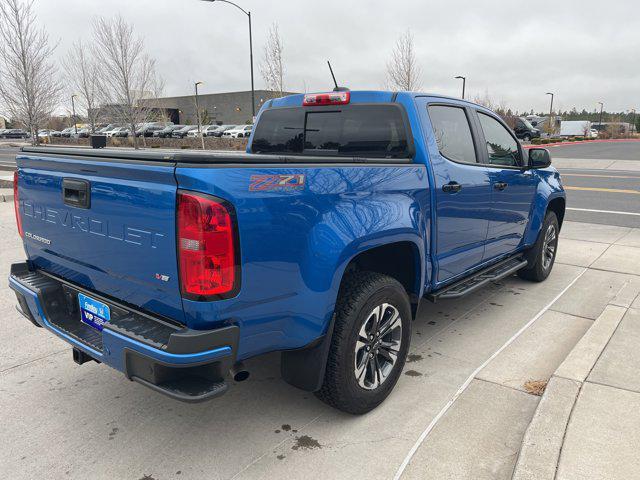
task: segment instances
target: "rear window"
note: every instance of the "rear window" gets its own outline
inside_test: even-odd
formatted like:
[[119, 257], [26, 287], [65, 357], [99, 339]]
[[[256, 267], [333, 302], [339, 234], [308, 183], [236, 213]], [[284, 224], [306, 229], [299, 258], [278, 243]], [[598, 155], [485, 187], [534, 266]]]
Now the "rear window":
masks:
[[389, 158], [407, 158], [411, 156], [405, 124], [400, 106], [379, 104], [381, 105], [350, 105], [345, 107], [313, 109], [301, 107], [272, 109], [263, 112], [256, 127], [251, 148], [253, 153], [325, 155]]

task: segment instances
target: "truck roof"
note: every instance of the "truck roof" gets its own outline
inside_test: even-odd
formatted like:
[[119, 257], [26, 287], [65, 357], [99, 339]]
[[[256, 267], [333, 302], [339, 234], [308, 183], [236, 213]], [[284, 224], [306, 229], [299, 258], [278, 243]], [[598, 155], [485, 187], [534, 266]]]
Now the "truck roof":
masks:
[[[467, 100], [435, 93], [423, 92], [394, 91], [384, 90], [350, 90], [351, 98], [351, 103], [386, 103], [395, 101], [398, 95], [407, 95], [412, 98], [425, 96], [465, 103], [479, 108], [486, 109], [486, 107]], [[278, 98], [272, 99], [266, 102], [264, 108], [279, 107], [289, 107], [302, 106], [303, 99], [306, 94], [294, 94]], [[324, 92], [308, 92], [311, 93], [326, 93]]]

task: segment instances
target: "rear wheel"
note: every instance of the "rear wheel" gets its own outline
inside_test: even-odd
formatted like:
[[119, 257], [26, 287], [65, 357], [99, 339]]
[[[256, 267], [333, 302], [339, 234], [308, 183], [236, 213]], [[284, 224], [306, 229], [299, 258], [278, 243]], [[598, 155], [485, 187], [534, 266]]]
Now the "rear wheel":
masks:
[[557, 252], [559, 229], [558, 221], [555, 213], [550, 211], [546, 215], [538, 240], [530, 252], [529, 264], [526, 268], [519, 271], [518, 275], [524, 279], [540, 282], [544, 280], [549, 276], [554, 264]]
[[526, 134], [523, 137], [523, 141], [529, 142], [531, 139], [530, 135]]
[[392, 277], [372, 272], [356, 272], [345, 278], [336, 307], [334, 331], [322, 387], [316, 394], [321, 400], [338, 409], [352, 414], [362, 414], [370, 411], [384, 401], [394, 387], [404, 366], [411, 336], [411, 311], [408, 297], [402, 285]]

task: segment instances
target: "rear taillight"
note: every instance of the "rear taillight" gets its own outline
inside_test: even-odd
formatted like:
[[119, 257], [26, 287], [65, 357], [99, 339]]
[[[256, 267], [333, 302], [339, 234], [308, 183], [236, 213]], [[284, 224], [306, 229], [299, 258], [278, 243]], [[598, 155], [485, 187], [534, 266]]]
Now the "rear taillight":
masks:
[[239, 278], [238, 263], [238, 250], [235, 219], [232, 208], [228, 203], [216, 198], [188, 192], [178, 192], [177, 209], [178, 249], [181, 289], [183, 296], [200, 300], [212, 299], [212, 297], [227, 298], [237, 292]]
[[20, 214], [19, 201], [18, 178], [19, 178], [18, 171], [15, 171], [14, 174], [13, 188], [14, 198], [14, 207], [17, 225], [18, 231], [20, 237], [24, 238], [24, 234], [22, 224], [22, 220]]
[[334, 105], [342, 105], [350, 103], [350, 91], [341, 91], [339, 92], [322, 93], [312, 94], [305, 94], [303, 102], [303, 106], [311, 106]]

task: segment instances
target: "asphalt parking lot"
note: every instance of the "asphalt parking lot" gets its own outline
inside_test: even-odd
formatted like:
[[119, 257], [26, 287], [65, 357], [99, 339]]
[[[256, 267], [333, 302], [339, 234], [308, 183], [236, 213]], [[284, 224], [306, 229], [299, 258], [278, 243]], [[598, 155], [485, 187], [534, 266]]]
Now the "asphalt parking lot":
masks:
[[[354, 417], [330, 409], [312, 395], [293, 388], [280, 380], [278, 355], [261, 356], [246, 363], [252, 374], [248, 381], [233, 385], [227, 395], [206, 404], [190, 405], [177, 403], [126, 380], [122, 375], [94, 362], [79, 366], [72, 362], [70, 347], [49, 332], [34, 327], [14, 310], [15, 297], [5, 284], [0, 285], [1, 322], [4, 341], [0, 345], [0, 408], [3, 413], [3, 434], [0, 438], [0, 470], [6, 478], [143, 479], [367, 478], [510, 479], [522, 440], [540, 398], [527, 392], [527, 381], [548, 379], [608, 304], [640, 308], [640, 217], [624, 213], [639, 213], [636, 194], [611, 190], [638, 191], [638, 180], [610, 176], [640, 177], [640, 169], [631, 158], [624, 175], [608, 158], [595, 159], [584, 168], [571, 155], [558, 162], [561, 170], [578, 174], [565, 176], [564, 185], [591, 190], [568, 190], [569, 207], [582, 209], [569, 211], [562, 231], [557, 261], [550, 279], [537, 285], [512, 277], [460, 300], [423, 304], [414, 325], [409, 361], [395, 391], [383, 405], [366, 416]], [[0, 202], [0, 268], [5, 279], [11, 263], [25, 258], [16, 232], [13, 205]]]

